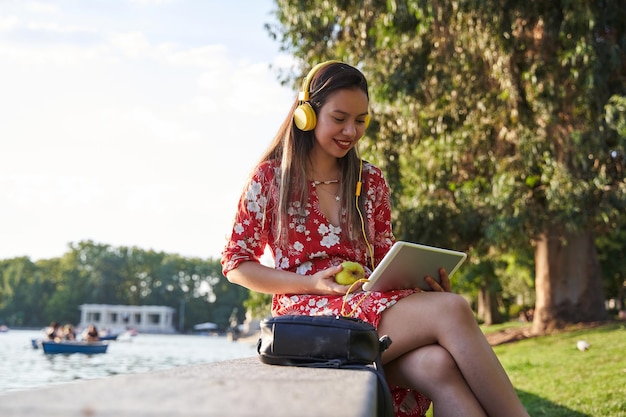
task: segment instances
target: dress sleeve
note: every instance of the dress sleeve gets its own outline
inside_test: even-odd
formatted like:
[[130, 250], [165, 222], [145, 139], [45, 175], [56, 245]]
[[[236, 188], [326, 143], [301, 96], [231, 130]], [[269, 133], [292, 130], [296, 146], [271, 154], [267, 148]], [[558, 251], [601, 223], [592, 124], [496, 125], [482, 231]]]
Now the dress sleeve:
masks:
[[246, 261], [260, 262], [269, 238], [272, 219], [265, 214], [273, 212], [270, 207], [273, 187], [274, 169], [269, 163], [264, 163], [257, 168], [240, 198], [232, 229], [222, 253], [222, 271], [224, 275]]
[[374, 250], [375, 265], [378, 265], [386, 253], [388, 252], [395, 241], [392, 229], [390, 191], [387, 183], [380, 169], [368, 163], [367, 170], [367, 191], [366, 210], [368, 214], [368, 226], [369, 236], [374, 238], [372, 243]]

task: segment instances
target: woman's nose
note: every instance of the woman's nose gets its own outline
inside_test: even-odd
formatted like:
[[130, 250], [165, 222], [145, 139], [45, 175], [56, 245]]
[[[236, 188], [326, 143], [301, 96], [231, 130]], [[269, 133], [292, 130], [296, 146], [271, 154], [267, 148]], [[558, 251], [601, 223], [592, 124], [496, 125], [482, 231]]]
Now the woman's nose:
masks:
[[344, 125], [343, 132], [344, 135], [352, 137], [356, 135], [356, 126], [354, 121], [349, 121]]

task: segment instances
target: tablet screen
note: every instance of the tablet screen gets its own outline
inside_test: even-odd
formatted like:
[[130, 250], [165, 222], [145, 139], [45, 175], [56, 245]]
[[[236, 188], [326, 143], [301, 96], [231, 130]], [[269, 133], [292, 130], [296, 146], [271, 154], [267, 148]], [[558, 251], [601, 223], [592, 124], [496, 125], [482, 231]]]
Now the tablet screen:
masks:
[[397, 241], [370, 276], [368, 282], [363, 285], [364, 291], [385, 291], [397, 289], [409, 289], [420, 288], [424, 290], [432, 290], [423, 278], [427, 275], [440, 282], [439, 269], [444, 267], [449, 277], [453, 275], [467, 257], [465, 253], [457, 251], [402, 241]]

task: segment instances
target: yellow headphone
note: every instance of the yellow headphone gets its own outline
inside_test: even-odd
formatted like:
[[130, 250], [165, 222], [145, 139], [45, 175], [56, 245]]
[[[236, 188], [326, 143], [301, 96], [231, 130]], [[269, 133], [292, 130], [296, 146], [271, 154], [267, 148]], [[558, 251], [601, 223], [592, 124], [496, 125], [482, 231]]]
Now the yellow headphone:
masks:
[[[319, 70], [328, 65], [336, 63], [341, 64], [344, 62], [334, 60], [329, 60], [315, 65], [309, 72], [303, 81], [302, 88], [298, 95], [299, 106], [295, 109], [293, 117], [296, 127], [303, 131], [310, 131], [314, 129], [316, 125], [316, 114], [314, 109], [309, 102], [310, 86], [312, 79]], [[365, 119], [365, 127], [368, 127], [370, 120], [370, 115], [368, 114]]]

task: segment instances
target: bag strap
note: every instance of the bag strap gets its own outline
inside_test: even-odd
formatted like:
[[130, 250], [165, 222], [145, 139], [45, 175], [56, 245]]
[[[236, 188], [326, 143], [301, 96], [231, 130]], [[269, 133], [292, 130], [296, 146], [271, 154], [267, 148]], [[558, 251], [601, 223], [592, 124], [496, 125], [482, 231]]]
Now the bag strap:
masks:
[[294, 366], [316, 368], [330, 368], [356, 370], [366, 370], [374, 373], [377, 378], [377, 417], [394, 417], [395, 415], [393, 404], [393, 398], [385, 376], [381, 358], [381, 353], [388, 348], [391, 343], [389, 336], [385, 335], [380, 338], [380, 350], [375, 361], [373, 366], [353, 364], [347, 364], [343, 361], [338, 359], [333, 359], [323, 362], [311, 362], [294, 364]]
[[394, 417], [395, 415], [393, 398], [385, 376], [381, 358], [382, 353], [392, 344], [391, 338], [387, 335], [383, 335], [379, 340], [379, 352], [374, 363], [378, 380], [378, 407], [379, 415], [387, 417]]
[[395, 415], [392, 395], [385, 376], [380, 359], [377, 359], [374, 367], [365, 365], [349, 365], [341, 366], [340, 369], [365, 370], [372, 372], [377, 376], [377, 416], [384, 417], [394, 417]]

